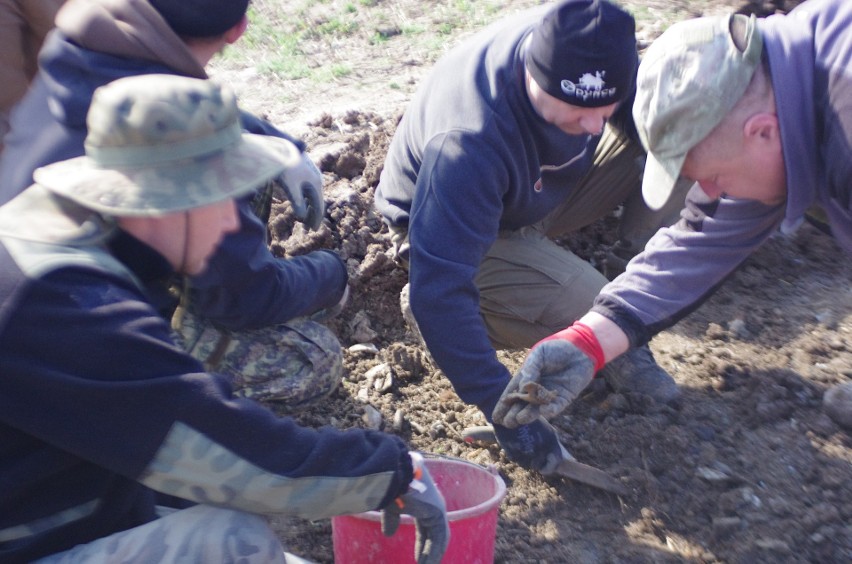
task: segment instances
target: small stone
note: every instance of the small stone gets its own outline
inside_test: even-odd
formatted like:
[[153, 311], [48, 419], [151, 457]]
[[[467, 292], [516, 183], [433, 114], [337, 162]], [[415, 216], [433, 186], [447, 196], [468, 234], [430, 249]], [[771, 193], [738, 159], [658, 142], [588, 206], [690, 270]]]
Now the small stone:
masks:
[[829, 309], [823, 309], [815, 314], [815, 319], [826, 328], [833, 329], [837, 328], [837, 317], [834, 312]]
[[728, 537], [742, 527], [742, 520], [738, 517], [718, 517], [712, 519], [713, 534], [716, 539], [723, 539]]
[[390, 371], [390, 367], [388, 363], [382, 363], [375, 366], [368, 370], [364, 375], [369, 385], [378, 377], [383, 375]]
[[430, 428], [428, 432], [430, 438], [435, 439], [445, 434], [445, 428], [443, 424], [439, 422], [435, 422]]
[[391, 390], [393, 386], [394, 379], [392, 373], [388, 373], [380, 383], [377, 379], [376, 388], [380, 393], [385, 393]]
[[762, 500], [756, 495], [752, 489], [748, 487], [744, 487], [741, 491], [743, 501], [752, 506], [759, 509], [762, 505]]
[[777, 539], [759, 539], [754, 543], [760, 548], [766, 550], [771, 550], [786, 553], [790, 552], [790, 548], [788, 544], [784, 541]]
[[727, 481], [730, 480], [730, 476], [727, 474], [718, 470], [702, 466], [697, 468], [696, 472], [698, 476], [708, 481], [713, 482]]
[[770, 509], [774, 515], [782, 517], [791, 514], [793, 510], [791, 505], [786, 499], [778, 497], [773, 497], [768, 500], [768, 505]]
[[852, 382], [846, 382], [846, 383], [835, 385], [826, 392], [823, 397], [823, 406], [825, 411], [835, 423], [847, 429], [852, 430]]
[[400, 432], [404, 429], [405, 423], [405, 419], [403, 411], [401, 409], [397, 409], [394, 414], [393, 419], [392, 427], [395, 432]]
[[356, 313], [350, 323], [350, 327], [352, 331], [352, 338], [357, 341], [363, 343], [371, 342], [379, 336], [372, 328], [368, 314], [363, 310]]
[[729, 324], [729, 331], [735, 336], [740, 339], [745, 339], [749, 337], [750, 333], [744, 320], [739, 318], [732, 320]]
[[693, 431], [698, 438], [703, 441], [712, 441], [715, 437], [715, 432], [713, 428], [705, 425], [698, 424], [693, 427]]
[[372, 354], [376, 354], [379, 352], [377, 347], [371, 343], [358, 343], [349, 347], [348, 351], [354, 354], [361, 353]]
[[382, 417], [379, 411], [370, 405], [364, 405], [364, 412], [362, 419], [368, 429], [375, 430], [380, 430], [382, 423]]

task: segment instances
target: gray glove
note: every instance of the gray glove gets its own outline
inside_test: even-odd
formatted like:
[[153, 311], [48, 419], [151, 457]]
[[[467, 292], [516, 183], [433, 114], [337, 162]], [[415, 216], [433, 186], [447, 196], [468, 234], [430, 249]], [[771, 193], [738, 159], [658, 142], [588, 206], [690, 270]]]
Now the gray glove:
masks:
[[410, 515], [415, 519], [416, 536], [414, 557], [418, 564], [439, 564], [449, 543], [450, 533], [445, 502], [441, 494], [433, 482], [420, 454], [412, 452], [410, 454], [414, 468], [414, 479], [409, 486], [409, 490], [386, 506], [382, 512], [381, 523], [382, 533], [386, 536], [392, 536], [398, 529], [401, 513]]
[[325, 204], [322, 189], [322, 175], [306, 153], [300, 153], [294, 144], [292, 150], [297, 152], [287, 157], [287, 167], [276, 180], [283, 190], [291, 204], [295, 215], [299, 221], [303, 222], [308, 229], [315, 230], [319, 229], [325, 212]]
[[540, 418], [549, 419], [563, 411], [594, 378], [594, 366], [592, 360], [571, 342], [563, 339], [554, 339], [542, 342], [530, 352], [520, 370], [510, 381], [501, 396], [492, 414], [494, 423], [510, 428], [531, 424]]

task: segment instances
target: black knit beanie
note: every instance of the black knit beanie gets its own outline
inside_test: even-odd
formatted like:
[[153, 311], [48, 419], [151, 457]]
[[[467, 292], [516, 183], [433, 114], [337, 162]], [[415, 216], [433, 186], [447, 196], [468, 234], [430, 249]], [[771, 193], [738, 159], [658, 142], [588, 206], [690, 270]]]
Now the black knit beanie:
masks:
[[150, 4], [156, 9], [177, 35], [188, 37], [214, 37], [220, 35], [238, 23], [246, 13], [249, 0], [149, 0]]
[[618, 6], [606, 0], [564, 0], [547, 13], [532, 33], [532, 38], [526, 52], [526, 67], [539, 86], [550, 95], [570, 104], [583, 107], [599, 107], [618, 102], [626, 98], [633, 89], [638, 65], [638, 56], [635, 37], [635, 22], [632, 16]]

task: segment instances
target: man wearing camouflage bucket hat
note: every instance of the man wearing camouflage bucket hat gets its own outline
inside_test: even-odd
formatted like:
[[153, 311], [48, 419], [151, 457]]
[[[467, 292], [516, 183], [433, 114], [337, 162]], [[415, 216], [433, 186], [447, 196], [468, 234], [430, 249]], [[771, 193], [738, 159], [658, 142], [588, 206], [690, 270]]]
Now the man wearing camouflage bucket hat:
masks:
[[410, 452], [399, 437], [366, 430], [306, 429], [256, 403], [233, 395], [228, 378], [205, 372], [201, 364], [173, 343], [168, 324], [150, 300], [148, 287], [170, 271], [200, 274], [224, 236], [240, 227], [234, 200], [282, 171], [299, 154], [282, 138], [242, 133], [234, 94], [210, 81], [171, 75], [149, 75], [116, 80], [95, 91], [89, 113], [86, 155], [38, 168], [34, 185], [0, 209], [0, 411], [0, 499], [0, 562], [85, 562], [302, 562], [285, 552], [262, 516], [281, 513], [313, 519], [384, 508], [391, 535], [400, 513], [412, 514], [418, 527], [417, 561], [438, 563], [450, 538], [445, 505], [418, 453]]
[[[273, 190], [282, 187], [296, 216], [310, 229], [320, 228], [324, 214], [321, 175], [304, 151], [304, 145], [250, 114], [242, 113], [242, 126], [249, 132], [281, 137], [293, 143], [296, 156], [278, 178], [237, 199], [241, 228], [226, 235], [203, 274], [165, 280], [157, 293], [163, 313], [175, 310], [178, 295], [182, 301], [173, 321], [182, 346], [210, 368], [231, 375], [242, 394], [293, 408], [323, 398], [336, 389], [342, 377], [342, 349], [335, 335], [318, 321], [339, 310], [346, 299], [348, 274], [338, 254], [324, 249], [285, 259], [273, 256], [267, 244], [267, 226]], [[240, 38], [247, 25], [247, 0], [68, 0], [56, 17], [56, 28], [47, 39], [40, 61], [41, 67], [30, 91], [16, 109], [0, 164], [0, 202], [8, 201], [31, 184], [33, 171], [40, 166], [83, 154], [86, 111], [94, 89], [120, 77], [160, 72], [207, 79], [204, 67], [216, 53]]]
[[[792, 233], [806, 218], [823, 225], [847, 252], [852, 252], [852, 79], [852, 3], [845, 0], [808, 0], [786, 15], [777, 14], [763, 19], [734, 14], [689, 20], [674, 24], [651, 45], [640, 66], [634, 113], [636, 124], [649, 157], [643, 180], [643, 193], [650, 207], [660, 207], [672, 199], [671, 190], [680, 175], [693, 181], [680, 222], [657, 233], [629, 266], [626, 273], [604, 288], [590, 311], [580, 319], [586, 336], [585, 356], [605, 362], [632, 346], [640, 345], [696, 308], [754, 251], [777, 231]], [[576, 326], [556, 334], [529, 355], [514, 387], [535, 381], [556, 388], [589, 380], [588, 362], [567, 358], [568, 345], [561, 336], [578, 330]], [[840, 383], [825, 394], [825, 411], [840, 425], [852, 430], [852, 383], [838, 375]], [[507, 402], [499, 404], [494, 418], [515, 425], [540, 415], [552, 416], [566, 407], [565, 402], [540, 407]]]

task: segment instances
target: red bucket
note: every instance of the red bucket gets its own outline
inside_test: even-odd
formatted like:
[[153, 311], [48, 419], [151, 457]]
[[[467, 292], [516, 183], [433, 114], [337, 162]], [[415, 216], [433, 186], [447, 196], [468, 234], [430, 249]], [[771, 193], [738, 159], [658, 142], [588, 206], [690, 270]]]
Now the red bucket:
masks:
[[[451, 534], [449, 545], [442, 561], [446, 564], [465, 564], [492, 563], [494, 558], [494, 547], [499, 506], [506, 493], [505, 483], [499, 475], [479, 465], [459, 459], [442, 457], [430, 457], [425, 459], [426, 467], [445, 499]], [[407, 515], [402, 515], [400, 527], [394, 536], [386, 537], [381, 533], [380, 512], [372, 511], [354, 515], [332, 517], [332, 532], [335, 564], [381, 563], [396, 564], [414, 562], [415, 527], [413, 519]]]

